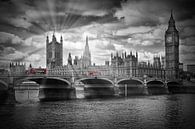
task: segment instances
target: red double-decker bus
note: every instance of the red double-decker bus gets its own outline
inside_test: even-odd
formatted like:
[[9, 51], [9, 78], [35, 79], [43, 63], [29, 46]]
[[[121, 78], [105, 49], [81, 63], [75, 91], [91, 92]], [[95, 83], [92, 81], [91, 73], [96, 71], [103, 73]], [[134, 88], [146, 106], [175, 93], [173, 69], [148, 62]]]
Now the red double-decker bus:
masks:
[[100, 75], [100, 73], [96, 71], [88, 71], [88, 76], [96, 76]]
[[45, 68], [29, 68], [31, 69], [27, 70], [27, 74], [46, 74], [47, 73], [47, 69]]

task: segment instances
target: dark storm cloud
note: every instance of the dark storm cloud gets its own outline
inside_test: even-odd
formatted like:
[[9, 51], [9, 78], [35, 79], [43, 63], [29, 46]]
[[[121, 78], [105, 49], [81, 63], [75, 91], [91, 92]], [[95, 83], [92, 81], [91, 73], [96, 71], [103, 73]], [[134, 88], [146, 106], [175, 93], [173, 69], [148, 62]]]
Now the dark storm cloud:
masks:
[[155, 26], [161, 24], [166, 24], [168, 19], [167, 14], [170, 14], [171, 10], [172, 9], [173, 9], [174, 15], [176, 20], [179, 22], [191, 19], [193, 19], [195, 14], [195, 7], [194, 9], [195, 4], [193, 0], [130, 0], [125, 3], [122, 4], [122, 9], [116, 13], [116, 15], [118, 18], [123, 17], [125, 17], [125, 21], [132, 26], [143, 26], [141, 25], [148, 26]]
[[0, 22], [4, 27], [0, 27], [1, 30], [8, 32], [8, 29], [2, 29], [5, 28], [10, 28], [15, 29], [17, 26], [17, 31], [11, 33], [19, 35], [23, 29], [30, 35], [36, 34], [40, 34], [55, 29], [60, 31], [61, 29], [74, 27], [86, 25], [92, 22], [96, 22], [103, 23], [112, 21], [118, 19], [113, 17], [113, 13], [119, 8], [121, 8], [121, 4], [120, 0], [106, 0], [102, 1], [90, 0], [81, 0], [83, 1], [77, 0], [48, 0], [11, 0], [7, 1], [1, 1], [0, 8]]

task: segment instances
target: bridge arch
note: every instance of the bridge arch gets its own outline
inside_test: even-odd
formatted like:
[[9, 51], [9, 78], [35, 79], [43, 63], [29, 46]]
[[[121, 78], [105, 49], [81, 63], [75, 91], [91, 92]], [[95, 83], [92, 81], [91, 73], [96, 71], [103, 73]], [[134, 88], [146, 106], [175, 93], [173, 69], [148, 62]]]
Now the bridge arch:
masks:
[[76, 81], [77, 82], [81, 82], [85, 84], [110, 84], [114, 85], [114, 82], [111, 80], [107, 78], [100, 78], [94, 77], [96, 78], [82, 78]]
[[8, 84], [5, 82], [1, 80], [0, 81], [0, 90], [7, 90], [8, 88]]
[[15, 85], [21, 84], [22, 82], [30, 80], [28, 81], [34, 81], [39, 84], [47, 83], [46, 84], [54, 83], [55, 80], [56, 82], [57, 83], [61, 85], [66, 85], [70, 86], [72, 84], [67, 80], [62, 78], [54, 77], [26, 77], [28, 78], [21, 79], [16, 82]]
[[84, 94], [85, 98], [97, 98], [105, 96], [103, 97], [109, 97], [114, 96], [115, 93], [114, 88], [114, 82], [107, 78], [92, 77], [90, 78], [82, 78], [76, 81], [78, 82], [82, 82], [84, 84], [83, 86], [84, 90]]
[[159, 85], [162, 84], [160, 85], [165, 86], [165, 83], [161, 80], [150, 80], [145, 83], [148, 85], [153, 85], [157, 84]]
[[158, 80], [154, 79], [156, 80], [151, 80], [147, 81], [147, 86], [148, 92], [150, 95], [161, 94], [167, 94], [168, 92], [168, 90], [165, 84], [162, 80]]
[[180, 84], [179, 82], [175, 81], [168, 81], [167, 84], [168, 87], [177, 86], [181, 85]]
[[118, 81], [117, 80], [117, 84], [119, 91], [119, 95], [123, 96], [134, 95], [143, 95], [147, 94], [147, 91], [143, 81], [137, 78], [124, 78], [126, 79], [122, 79]]
[[122, 79], [118, 81], [117, 80], [117, 84], [123, 84], [130, 83], [137, 84], [135, 83], [139, 84], [143, 84], [144, 86], [144, 82], [142, 80], [135, 78], [124, 78], [126, 79]]

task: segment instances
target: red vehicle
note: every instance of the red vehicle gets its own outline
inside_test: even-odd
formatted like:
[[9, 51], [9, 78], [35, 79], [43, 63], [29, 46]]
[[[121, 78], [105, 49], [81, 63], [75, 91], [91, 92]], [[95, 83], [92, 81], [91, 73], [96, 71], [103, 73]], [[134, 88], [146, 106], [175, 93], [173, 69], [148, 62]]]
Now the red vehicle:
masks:
[[31, 69], [27, 70], [27, 74], [46, 74], [47, 73], [47, 69], [45, 68], [29, 68]]
[[96, 76], [100, 75], [100, 73], [96, 71], [89, 71], [88, 74], [88, 76]]

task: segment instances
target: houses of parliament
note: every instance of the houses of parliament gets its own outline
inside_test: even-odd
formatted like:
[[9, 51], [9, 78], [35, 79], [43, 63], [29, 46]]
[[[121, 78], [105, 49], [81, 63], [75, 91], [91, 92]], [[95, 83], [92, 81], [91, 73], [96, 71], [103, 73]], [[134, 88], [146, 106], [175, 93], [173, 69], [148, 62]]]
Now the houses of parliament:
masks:
[[87, 36], [86, 39], [85, 48], [83, 54], [80, 59], [77, 55], [73, 60], [70, 52], [67, 60], [67, 65], [62, 65], [63, 59], [63, 41], [62, 36], [59, 43], [57, 41], [54, 33], [52, 39], [50, 43], [47, 35], [46, 44], [46, 54], [47, 52], [46, 65], [48, 70], [48, 74], [52, 75], [56, 75], [71, 76], [74, 74], [76, 76], [82, 75], [86, 75], [99, 76], [97, 75], [114, 76], [139, 77], [143, 77], [145, 74], [149, 77], [161, 78], [174, 79], [178, 79], [179, 75], [179, 33], [175, 25], [175, 21], [173, 17], [172, 12], [168, 24], [168, 28], [165, 33], [165, 57], [154, 56], [153, 63], [147, 62], [139, 62], [138, 59], [139, 53], [125, 52], [121, 54], [117, 53], [111, 53], [110, 61], [105, 61], [105, 65], [91, 65], [91, 54], [89, 46], [89, 39]]

